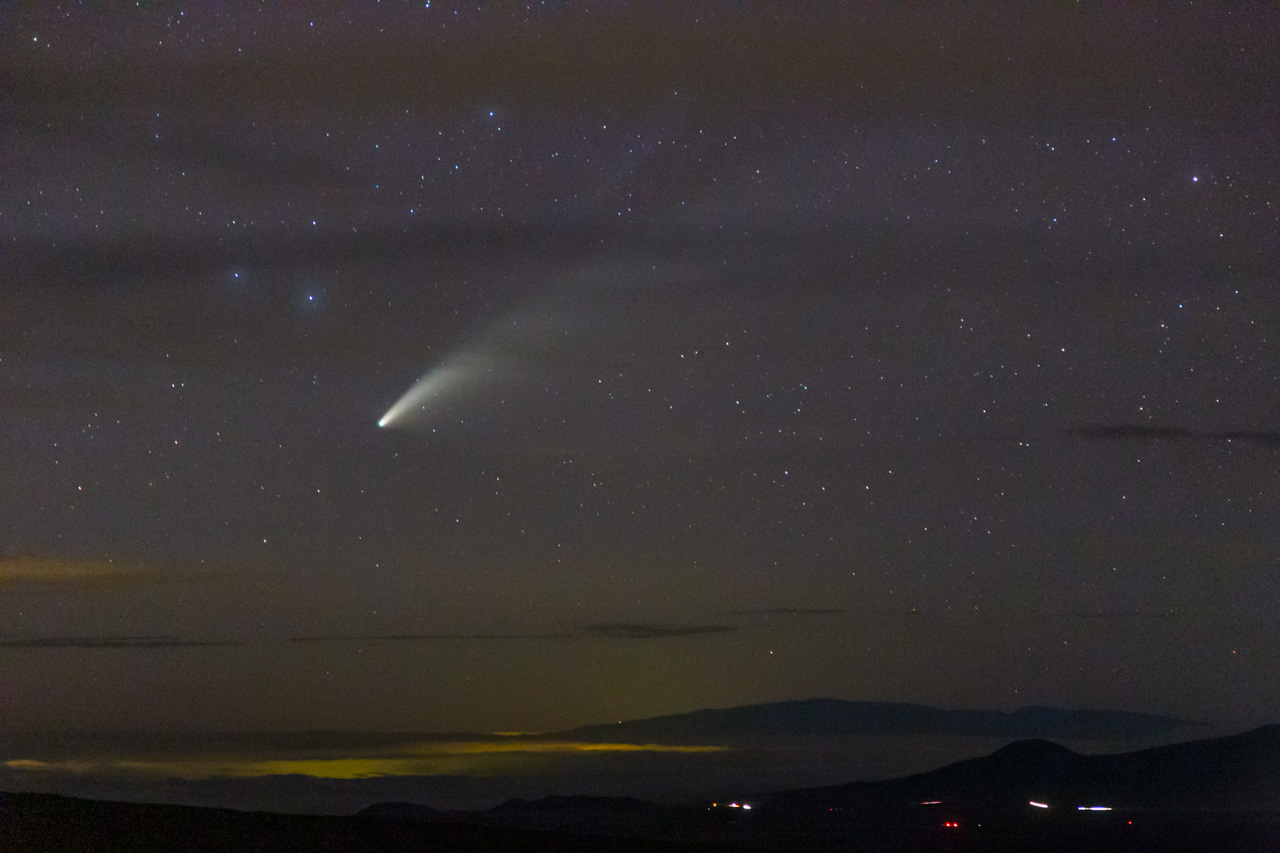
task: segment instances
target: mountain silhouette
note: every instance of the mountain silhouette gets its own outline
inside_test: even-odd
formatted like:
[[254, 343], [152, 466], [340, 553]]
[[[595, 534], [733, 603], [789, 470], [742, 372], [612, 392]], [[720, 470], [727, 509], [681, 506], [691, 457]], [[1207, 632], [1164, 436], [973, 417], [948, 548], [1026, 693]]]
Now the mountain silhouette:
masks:
[[937, 801], [989, 806], [1019, 806], [1031, 800], [1066, 808], [1094, 805], [1146, 809], [1280, 810], [1280, 725], [1268, 725], [1240, 735], [1189, 742], [1119, 754], [1083, 755], [1044, 739], [1014, 742], [989, 755], [952, 764], [934, 771], [882, 782], [860, 783], [774, 794], [763, 798], [774, 808], [810, 810]]

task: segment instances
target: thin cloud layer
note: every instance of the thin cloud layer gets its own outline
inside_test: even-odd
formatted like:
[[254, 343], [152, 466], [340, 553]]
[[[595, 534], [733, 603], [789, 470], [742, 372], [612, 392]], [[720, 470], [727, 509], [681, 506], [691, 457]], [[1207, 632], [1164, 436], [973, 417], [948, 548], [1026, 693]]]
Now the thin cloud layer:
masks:
[[792, 615], [796, 616], [809, 615], [840, 615], [846, 611], [841, 608], [797, 608], [779, 607], [777, 608], [764, 608], [734, 611], [734, 615], [760, 616], [783, 615]]
[[610, 622], [587, 624], [569, 631], [541, 633], [434, 633], [301, 636], [290, 638], [288, 642], [299, 643], [382, 642], [421, 642], [467, 640], [553, 640], [594, 638], [617, 639], [656, 639], [672, 637], [689, 637], [713, 635], [738, 631], [740, 627], [725, 625], [680, 625], [657, 623], [619, 623]]
[[[446, 641], [517, 641], [540, 640], [607, 639], [640, 640], [718, 635], [742, 630], [737, 626], [717, 625], [681, 625], [638, 623], [595, 623], [565, 632], [535, 633], [429, 633], [295, 636], [283, 639], [264, 639], [253, 641], [259, 644], [284, 643], [294, 644], [393, 643], [426, 643]], [[43, 637], [0, 637], [0, 648], [19, 649], [126, 649], [189, 648], [247, 645], [245, 641], [169, 636], [47, 636]]]
[[1088, 424], [1063, 430], [1067, 434], [1091, 439], [1102, 440], [1225, 441], [1237, 441], [1280, 446], [1280, 431], [1266, 430], [1199, 430], [1171, 427], [1131, 425]]
[[504, 633], [475, 633], [458, 632], [452, 633], [369, 634], [361, 635], [321, 635], [292, 637], [287, 641], [293, 643], [331, 643], [354, 642], [423, 642], [465, 640], [516, 640], [572, 638], [577, 635], [566, 633], [526, 634]]
[[122, 636], [118, 637], [50, 637], [28, 638], [0, 638], [0, 648], [17, 649], [144, 649], [231, 646], [240, 644], [233, 641], [186, 638], [162, 636]]
[[1081, 612], [1068, 614], [1068, 618], [1079, 620], [1105, 620], [1125, 621], [1148, 620], [1165, 620], [1175, 618], [1176, 614], [1171, 612], [1127, 610], [1114, 610], [1113, 611]]
[[582, 627], [583, 634], [587, 636], [626, 639], [655, 639], [675, 637], [686, 637], [712, 635], [734, 632], [741, 629], [734, 626], [718, 625], [672, 625], [641, 623], [598, 623]]

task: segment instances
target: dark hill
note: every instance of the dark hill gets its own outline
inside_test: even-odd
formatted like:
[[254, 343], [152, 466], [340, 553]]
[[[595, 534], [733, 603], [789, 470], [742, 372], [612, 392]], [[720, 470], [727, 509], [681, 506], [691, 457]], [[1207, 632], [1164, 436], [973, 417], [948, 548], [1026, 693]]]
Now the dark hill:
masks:
[[466, 821], [422, 822], [355, 816], [287, 815], [180, 806], [87, 800], [44, 794], [0, 794], [0, 851], [7, 853], [227, 853], [280, 853], [286, 851], [329, 853], [417, 853], [421, 851], [450, 851], [454, 853], [544, 853], [552, 850], [561, 853], [651, 853], [709, 851], [716, 849], [635, 838], [605, 838], [485, 826]]
[[960, 762], [930, 772], [878, 783], [861, 783], [781, 793], [764, 798], [774, 808], [810, 810], [933, 801], [1020, 806], [1033, 799], [1059, 807], [1102, 804], [1125, 808], [1192, 810], [1280, 810], [1280, 725], [1271, 725], [1243, 734], [1112, 755], [1083, 755], [1045, 740], [1019, 741], [983, 757]]

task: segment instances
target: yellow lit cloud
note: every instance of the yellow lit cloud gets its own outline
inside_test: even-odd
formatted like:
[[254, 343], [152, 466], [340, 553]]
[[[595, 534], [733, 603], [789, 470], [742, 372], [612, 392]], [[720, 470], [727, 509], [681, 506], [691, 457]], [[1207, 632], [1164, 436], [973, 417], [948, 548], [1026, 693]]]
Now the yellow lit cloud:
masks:
[[45, 587], [107, 587], [136, 585], [160, 582], [163, 578], [155, 570], [141, 566], [116, 563], [109, 560], [78, 560], [36, 557], [10, 557], [0, 559], [0, 589], [12, 586]]
[[329, 779], [353, 779], [389, 776], [419, 776], [449, 774], [482, 775], [495, 770], [490, 758], [607, 753], [638, 753], [645, 752], [699, 754], [725, 751], [727, 747], [713, 746], [614, 743], [536, 740], [426, 742], [407, 745], [392, 755], [382, 755], [310, 758], [262, 758], [223, 756], [198, 756], [175, 758], [38, 761], [27, 759], [5, 761], [5, 767], [17, 771], [117, 775], [136, 775], [194, 780], [214, 778], [245, 778], [284, 775], [297, 775]]

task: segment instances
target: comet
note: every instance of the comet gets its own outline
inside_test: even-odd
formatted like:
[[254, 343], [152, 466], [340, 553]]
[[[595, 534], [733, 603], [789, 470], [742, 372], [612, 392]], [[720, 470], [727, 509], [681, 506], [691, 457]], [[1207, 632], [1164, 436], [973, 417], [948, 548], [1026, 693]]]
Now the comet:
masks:
[[377, 423], [381, 429], [400, 425], [461, 394], [494, 377], [500, 370], [493, 358], [465, 351], [451, 356], [425, 374], [388, 409]]
[[521, 306], [487, 325], [478, 336], [448, 354], [414, 383], [377, 422], [380, 428], [408, 427], [465, 400], [474, 404], [483, 393], [503, 389], [508, 398], [536, 387], [570, 387], [588, 373], [598, 378], [604, 371], [618, 372], [605, 364], [599, 355], [615, 346], [616, 324], [610, 323], [598, 296], [593, 299], [585, 288], [577, 287]]

